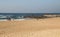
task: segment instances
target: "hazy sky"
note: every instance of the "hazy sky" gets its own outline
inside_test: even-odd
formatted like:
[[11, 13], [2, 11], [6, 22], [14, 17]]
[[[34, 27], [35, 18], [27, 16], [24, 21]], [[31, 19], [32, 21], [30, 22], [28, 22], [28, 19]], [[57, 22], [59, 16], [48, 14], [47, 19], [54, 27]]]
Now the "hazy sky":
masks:
[[0, 13], [7, 12], [5, 13], [10, 12], [12, 12], [10, 13], [14, 12], [17, 13], [15, 12], [26, 13], [40, 13], [47, 12], [45, 13], [54, 12], [60, 12], [60, 0], [0, 0]]

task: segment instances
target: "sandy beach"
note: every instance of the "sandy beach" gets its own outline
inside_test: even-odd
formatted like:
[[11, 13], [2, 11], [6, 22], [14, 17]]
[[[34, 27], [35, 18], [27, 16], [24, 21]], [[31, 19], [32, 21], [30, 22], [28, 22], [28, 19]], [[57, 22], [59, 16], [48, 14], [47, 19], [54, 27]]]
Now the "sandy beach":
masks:
[[0, 37], [60, 37], [60, 17], [54, 17], [56, 18], [52, 18], [40, 19], [37, 20], [37, 19], [24, 20], [20, 21], [0, 21]]

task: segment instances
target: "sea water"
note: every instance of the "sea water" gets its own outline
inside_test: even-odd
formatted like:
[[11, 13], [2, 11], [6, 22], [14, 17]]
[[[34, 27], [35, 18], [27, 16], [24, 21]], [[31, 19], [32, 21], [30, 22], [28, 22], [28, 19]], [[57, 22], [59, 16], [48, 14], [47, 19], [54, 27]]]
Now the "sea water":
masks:
[[60, 15], [60, 13], [0, 13], [0, 20], [5, 20], [6, 22], [7, 18], [7, 17], [11, 17], [11, 19], [20, 20], [24, 20], [25, 19], [24, 16], [41, 16], [47, 14], [55, 15], [53, 14], [58, 15]]

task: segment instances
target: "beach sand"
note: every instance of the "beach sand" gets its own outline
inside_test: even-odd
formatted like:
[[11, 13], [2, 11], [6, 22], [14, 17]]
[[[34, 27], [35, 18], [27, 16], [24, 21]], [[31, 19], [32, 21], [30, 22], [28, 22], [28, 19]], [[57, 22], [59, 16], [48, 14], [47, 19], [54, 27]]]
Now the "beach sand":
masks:
[[24, 20], [20, 21], [0, 21], [0, 37], [60, 37], [60, 17], [54, 17], [56, 18], [52, 18], [40, 19], [37, 20], [37, 19]]

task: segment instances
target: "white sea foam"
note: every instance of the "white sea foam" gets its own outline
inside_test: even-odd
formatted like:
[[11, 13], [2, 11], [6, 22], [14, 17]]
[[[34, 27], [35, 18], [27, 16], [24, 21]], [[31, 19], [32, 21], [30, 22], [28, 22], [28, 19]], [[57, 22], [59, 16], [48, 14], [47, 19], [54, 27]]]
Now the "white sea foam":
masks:
[[[11, 21], [21, 21], [26, 19], [11, 19]], [[10, 21], [6, 19], [5, 19], [1, 19], [0, 21]]]
[[26, 19], [11, 19], [11, 21], [21, 21]]
[[[28, 20], [33, 19], [31, 18], [24, 18], [22, 19], [11, 19], [10, 21], [17, 21]], [[8, 19], [0, 19], [0, 21], [9, 21]]]
[[0, 21], [7, 21], [7, 19], [1, 19]]

